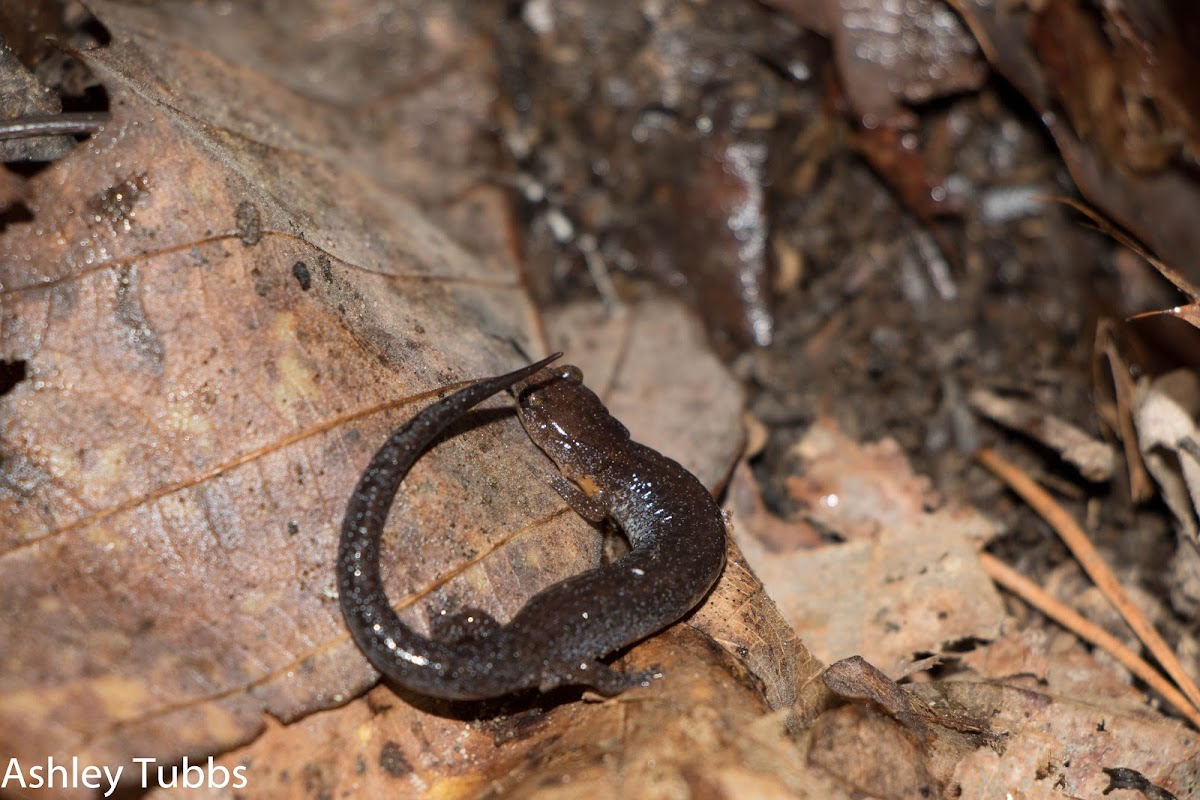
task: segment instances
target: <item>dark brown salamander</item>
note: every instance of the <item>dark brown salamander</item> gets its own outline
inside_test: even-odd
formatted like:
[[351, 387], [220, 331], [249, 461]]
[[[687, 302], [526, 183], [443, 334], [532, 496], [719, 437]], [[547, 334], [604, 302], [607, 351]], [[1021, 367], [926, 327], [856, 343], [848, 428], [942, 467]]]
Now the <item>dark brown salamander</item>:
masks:
[[[533, 687], [544, 690], [563, 685], [584, 685], [610, 696], [654, 678], [654, 670], [621, 673], [597, 659], [653, 634], [684, 616], [706, 595], [724, 567], [725, 529], [721, 511], [704, 486], [678, 463], [630, 440], [626, 429], [583, 384], [581, 372], [573, 366], [541, 369], [558, 355], [511, 373], [477, 381], [422, 411], [377, 452], [352, 495], [343, 526], [337, 569], [341, 609], [354, 639], [369, 661], [395, 684], [424, 695], [453, 699], [486, 699]], [[530, 437], [560, 468], [552, 483], [574, 509], [593, 522], [612, 516], [628, 537], [632, 550], [623, 558], [548, 587], [532, 597], [510, 622], [502, 625], [483, 611], [468, 608], [437, 624], [433, 639], [421, 636], [398, 619], [383, 590], [379, 566], [380, 535], [399, 483], [424, 449], [466, 410], [509, 386], [515, 386], [520, 418]]]

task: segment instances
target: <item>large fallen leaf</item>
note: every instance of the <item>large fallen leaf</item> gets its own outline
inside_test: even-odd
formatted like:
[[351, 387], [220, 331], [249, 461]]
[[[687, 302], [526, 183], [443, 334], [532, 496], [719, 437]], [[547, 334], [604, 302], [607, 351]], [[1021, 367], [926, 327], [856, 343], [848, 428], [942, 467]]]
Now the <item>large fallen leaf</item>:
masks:
[[[0, 358], [23, 361], [27, 376], [0, 400], [0, 642], [0, 749], [31, 762], [53, 755], [101, 764], [219, 751], [262, 730], [264, 710], [284, 721], [343, 700], [375, 679], [344, 633], [333, 593], [333, 552], [346, 497], [370, 454], [431, 392], [453, 381], [497, 372], [521, 361], [510, 341], [536, 353], [528, 304], [516, 274], [475, 260], [399, 193], [342, 157], [353, 130], [343, 113], [194, 47], [188, 38], [157, 33], [147, 13], [102, 5], [112, 44], [83, 56], [111, 93], [113, 117], [102, 134], [31, 181], [27, 202], [34, 221], [11, 225], [0, 243]], [[423, 460], [403, 489], [385, 539], [385, 568], [393, 598], [403, 605], [427, 592], [435, 608], [470, 603], [507, 618], [532, 591], [595, 562], [598, 538], [539, 483], [546, 463], [511, 419], [454, 437]]]

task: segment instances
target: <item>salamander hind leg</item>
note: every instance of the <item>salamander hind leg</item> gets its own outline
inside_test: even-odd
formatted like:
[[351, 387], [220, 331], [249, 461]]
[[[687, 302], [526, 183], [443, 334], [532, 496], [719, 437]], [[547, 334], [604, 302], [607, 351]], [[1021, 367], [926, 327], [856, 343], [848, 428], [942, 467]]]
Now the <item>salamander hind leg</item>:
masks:
[[634, 687], [648, 685], [653, 680], [661, 678], [663, 674], [660, 667], [656, 665], [644, 670], [619, 671], [598, 661], [582, 662], [572, 669], [567, 669], [552, 678], [543, 680], [539, 687], [544, 692], [559, 686], [570, 685], [586, 686], [605, 696], [614, 696]]
[[454, 644], [487, 638], [502, 627], [498, 621], [485, 611], [470, 607], [455, 611], [445, 611], [430, 615], [429, 622], [430, 632], [435, 640], [449, 644]]

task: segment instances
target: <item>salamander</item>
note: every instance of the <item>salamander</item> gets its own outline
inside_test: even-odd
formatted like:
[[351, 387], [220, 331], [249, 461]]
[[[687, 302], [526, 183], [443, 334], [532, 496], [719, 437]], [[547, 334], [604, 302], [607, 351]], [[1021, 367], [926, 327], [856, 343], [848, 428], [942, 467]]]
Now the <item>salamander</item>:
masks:
[[[725, 559], [725, 525], [721, 510], [705, 487], [678, 463], [630, 439], [627, 430], [583, 383], [581, 371], [572, 366], [547, 368], [561, 353], [504, 375], [480, 379], [426, 408], [388, 439], [371, 460], [349, 500], [336, 563], [340, 605], [353, 639], [372, 665], [397, 686], [423, 695], [456, 700], [484, 700], [536, 687], [543, 691], [566, 685], [586, 686], [609, 697], [658, 676], [657, 669], [621, 672], [598, 660], [679, 620], [702, 600], [722, 572]], [[559, 468], [549, 481], [574, 510], [593, 522], [613, 518], [629, 540], [630, 552], [619, 559], [538, 591], [505, 625], [476, 608], [434, 618], [429, 638], [418, 633], [398, 619], [383, 588], [378, 561], [381, 533], [396, 492], [407, 471], [437, 436], [470, 408], [506, 388], [517, 398], [518, 416], [529, 436]]]

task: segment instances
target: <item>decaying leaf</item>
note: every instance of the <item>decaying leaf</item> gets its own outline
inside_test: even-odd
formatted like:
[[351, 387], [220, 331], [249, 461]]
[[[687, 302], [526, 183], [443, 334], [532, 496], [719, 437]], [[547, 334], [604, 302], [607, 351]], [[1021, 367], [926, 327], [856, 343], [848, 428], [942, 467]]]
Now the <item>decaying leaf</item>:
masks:
[[812, 770], [785, 731], [782, 716], [767, 715], [760, 694], [740, 679], [731, 659], [716, 658], [710, 640], [681, 626], [634, 649], [634, 662], [643, 665], [670, 661], [675, 676], [605, 701], [502, 708], [479, 720], [446, 713], [433, 716], [397, 699], [387, 688], [376, 689], [362, 702], [308, 717], [284, 729], [274, 725], [253, 744], [226, 754], [219, 762], [228, 768], [244, 763], [262, 780], [254, 788], [264, 796], [307, 794], [334, 796], [530, 797], [610, 798], [618, 795], [813, 798], [850, 798], [833, 777]]
[[1135, 389], [1133, 417], [1137, 432], [1138, 446], [1147, 468], [1159, 486], [1164, 500], [1174, 516], [1181, 534], [1179, 546], [1171, 565], [1173, 599], [1177, 606], [1195, 613], [1200, 609], [1200, 556], [1198, 552], [1197, 513], [1200, 503], [1200, 436], [1196, 422], [1200, 409], [1200, 380], [1192, 370], [1177, 370], [1154, 379], [1143, 378]]
[[1129, 683], [1127, 673], [1121, 673], [1086, 649], [1082, 643], [1070, 633], [1039, 627], [1029, 627], [1022, 630], [1010, 630], [987, 646], [961, 655], [962, 663], [981, 678], [1011, 686], [1044, 692], [1058, 698], [1101, 706], [1134, 715], [1142, 713], [1146, 702], [1145, 693]]
[[[987, 717], [971, 714], [929, 691], [930, 685], [904, 690], [858, 656], [832, 664], [822, 678], [839, 696], [855, 699], [859, 704], [842, 708], [819, 719], [813, 727], [811, 760], [860, 792], [887, 798], [957, 795], [960, 791], [953, 781], [955, 769], [964, 756], [984, 745], [1002, 751], [1005, 735], [989, 730]], [[924, 695], [938, 699], [931, 703]]]
[[902, 4], [871, 0], [816, 0], [770, 0], [770, 4], [790, 14], [801, 24], [831, 38], [841, 78], [852, 107], [868, 126], [903, 123], [912, 113], [904, 109], [904, 104], [925, 102], [938, 97], [979, 87], [985, 78], [985, 66], [980, 59], [977, 45], [957, 17], [939, 0], [919, 0]]
[[1156, 315], [1163, 315], [1172, 316], [1182, 320], [1193, 327], [1200, 328], [1200, 304], [1194, 303], [1191, 303], [1157, 311], [1147, 312], [1144, 314], [1138, 315], [1134, 318]]
[[994, 685], [947, 682], [931, 688], [969, 713], [987, 715], [994, 730], [1008, 732], [1004, 752], [982, 747], [965, 755], [955, 767], [954, 778], [964, 796], [1002, 800], [1008, 797], [1097, 797], [1109, 783], [1104, 768], [1115, 766], [1137, 769], [1155, 783], [1183, 797], [1194, 797], [1200, 768], [1200, 741], [1179, 723], [1144, 712], [1127, 713], [1055, 697], [1039, 691]]
[[974, 555], [977, 544], [993, 536], [993, 525], [975, 511], [950, 504], [931, 512], [932, 499], [926, 483], [913, 475], [896, 447], [885, 444], [863, 449], [839, 433], [829, 420], [818, 421], [798, 447], [808, 472], [791, 480], [793, 495], [807, 504], [809, 518], [850, 541], [817, 549], [784, 550], [776, 540], [770, 550], [746, 536], [737, 539], [772, 596], [818, 658], [829, 662], [859, 654], [894, 678], [903, 676], [926, 658], [961, 640], [994, 638], [1000, 632], [1004, 611], [994, 590], [981, 589], [990, 585]]
[[906, 691], [860, 656], [854, 656], [834, 663], [822, 674], [823, 682], [840, 697], [854, 701], [866, 701], [883, 710], [923, 744], [934, 749], [950, 748], [956, 752], [956, 757], [983, 744], [998, 746], [1004, 738], [988, 729], [986, 719], [974, 719], [945, 708], [938, 710], [922, 699], [917, 692]]
[[[974, 549], [991, 537], [992, 524], [971, 509], [936, 508], [936, 499], [890, 446], [860, 447], [820, 420], [796, 449], [804, 455], [805, 475], [790, 482], [794, 494], [808, 499], [808, 520], [851, 541], [813, 550], [808, 526], [799, 525], [797, 544], [789, 550], [781, 522], [771, 525], [769, 547], [743, 535], [739, 540], [773, 596], [816, 655], [832, 659], [840, 653], [861, 652], [866, 661], [900, 675], [912, 668], [890, 654], [891, 639], [904, 640], [911, 651], [937, 652], [941, 643], [930, 632], [956, 630], [975, 645], [952, 656], [960, 666], [970, 668], [954, 681], [913, 682], [901, 693], [838, 675], [836, 689], [857, 702], [818, 717], [807, 735], [810, 763], [862, 794], [899, 799], [948, 792], [955, 796], [992, 798], [1090, 796], [1092, 787], [1106, 785], [1102, 765], [1116, 752], [1156, 784], [1188, 797], [1200, 759], [1200, 745], [1178, 722], [1157, 716], [1146, 708], [1146, 697], [1064, 634], [1061, 645], [1052, 646], [1037, 629], [1007, 636], [998, 600], [980, 601], [987, 579], [974, 564]], [[929, 722], [912, 711], [926, 705], [943, 722]], [[922, 616], [941, 616], [938, 628], [922, 629]], [[936, 615], [942, 599], [956, 605], [948, 614]], [[885, 579], [873, 578], [872, 565], [888, 568]], [[854, 547], [866, 551], [862, 557], [845, 557]], [[1162, 743], [1162, 750], [1145, 746], [1146, 740]]]
[[1200, 499], [1200, 452], [1187, 442], [1197, 440], [1196, 416], [1200, 411], [1200, 379], [1191, 370], [1178, 370], [1153, 380], [1146, 379], [1138, 383], [1134, 397], [1134, 420], [1138, 435], [1139, 446], [1149, 469], [1163, 490], [1165, 499], [1185, 535], [1195, 540], [1197, 535], [1196, 509]]
[[[338, 114], [313, 115], [313, 101], [192, 49], [186, 40], [156, 35], [112, 12], [113, 45], [82, 56], [110, 89], [113, 116], [103, 135], [32, 180], [26, 200], [36, 220], [11, 226], [0, 244], [3, 324], [0, 357], [24, 362], [27, 375], [0, 404], [4, 477], [0, 492], [0, 608], [5, 667], [0, 675], [3, 750], [31, 760], [76, 755], [95, 764], [222, 750], [261, 731], [264, 710], [284, 721], [340, 701], [375, 679], [344, 633], [334, 600], [332, 560], [344, 502], [370, 452], [433, 391], [453, 381], [497, 372], [522, 360], [508, 342], [532, 343], [530, 312], [516, 275], [479, 264], [397, 192], [344, 164], [336, 145], [323, 143]], [[386, 573], [397, 601], [427, 592], [442, 608], [466, 601], [506, 617], [530, 591], [595, 562], [596, 538], [536, 484], [545, 463], [511, 419], [478, 428], [437, 448], [408, 481], [387, 535]], [[214, 111], [235, 88], [258, 118], [231, 119]]]
[[1001, 396], [985, 389], [976, 389], [969, 394], [968, 401], [975, 410], [998, 422], [1021, 432], [1060, 454], [1063, 459], [1074, 465], [1085, 478], [1092, 481], [1103, 481], [1111, 478], [1115, 465], [1115, 460], [1112, 448], [1102, 441], [1097, 441], [1075, 426], [1046, 412], [1034, 405], [1016, 398]]

